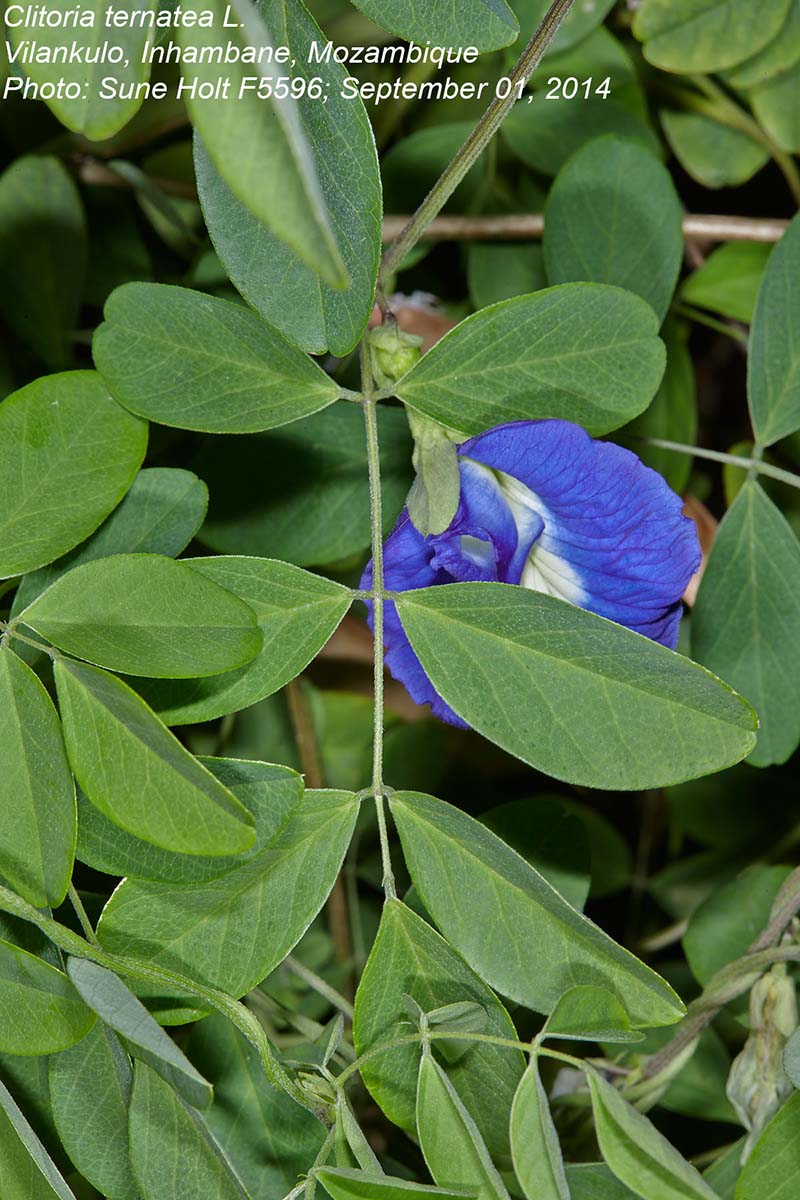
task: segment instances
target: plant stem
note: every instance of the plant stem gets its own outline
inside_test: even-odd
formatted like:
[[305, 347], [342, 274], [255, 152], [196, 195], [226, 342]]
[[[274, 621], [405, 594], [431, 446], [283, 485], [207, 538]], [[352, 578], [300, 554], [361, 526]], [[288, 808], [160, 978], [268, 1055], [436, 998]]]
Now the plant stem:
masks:
[[0, 620], [0, 644], [8, 639], [16, 639], [25, 644], [37, 650], [53, 659], [57, 656], [57, 652], [49, 645], [45, 643], [37, 641], [19, 632], [14, 621], [7, 623]]
[[736, 996], [749, 989], [755, 981], [774, 961], [796, 961], [800, 956], [800, 948], [795, 945], [774, 946], [786, 927], [800, 909], [800, 866], [786, 880], [775, 899], [769, 921], [762, 932], [752, 943], [743, 957], [723, 968], [711, 979], [701, 995], [689, 1005], [686, 1014], [669, 1043], [648, 1061], [642, 1073], [642, 1080], [650, 1080], [668, 1071], [673, 1062], [692, 1044], [715, 1018], [723, 1006]]
[[284, 961], [287, 968], [300, 978], [314, 991], [329, 1001], [331, 1005], [340, 1011], [347, 1017], [352, 1020], [354, 1013], [353, 1007], [347, 999], [332, 987], [323, 979], [297, 959], [293, 955], [289, 955]]
[[68, 895], [72, 906], [87, 940], [95, 946], [99, 946], [99, 942], [76, 888], [71, 882], [68, 887]]
[[650, 437], [642, 439], [646, 444], [659, 448], [737, 467], [767, 476], [795, 488], [800, 488], [800, 476], [767, 463], [756, 457], [741, 457], [731, 454]]
[[796, 204], [800, 205], [800, 174], [791, 155], [782, 150], [753, 117], [744, 110], [717, 84], [706, 76], [699, 75], [690, 77], [697, 88], [709, 98], [707, 102], [697, 99], [693, 102], [686, 102], [697, 111], [704, 112], [730, 127], [744, 132], [761, 145], [770, 155], [782, 173]]
[[748, 335], [735, 324], [722, 321], [703, 311], [691, 305], [679, 302], [674, 305], [673, 309], [675, 313], [735, 340], [746, 348], [748, 344]]
[[[438, 217], [429, 224], [424, 233], [425, 241], [526, 241], [541, 238], [544, 230], [544, 216], [540, 213], [448, 215]], [[772, 244], [781, 239], [789, 224], [782, 218], [754, 218], [741, 216], [704, 214], [685, 214], [683, 218], [683, 236], [688, 241], [740, 241]], [[386, 244], [399, 236], [411, 219], [409, 215], [394, 214], [383, 217], [383, 239]]]
[[170, 994], [174, 991], [202, 1002], [226, 1016], [255, 1048], [268, 1081], [275, 1087], [284, 1090], [299, 1104], [319, 1117], [316, 1104], [292, 1078], [275, 1056], [266, 1034], [254, 1014], [241, 1003], [218, 989], [205, 986], [177, 973], [122, 955], [111, 953], [95, 945], [33, 906], [0, 884], [0, 911], [16, 916], [40, 929], [51, 942], [67, 954], [92, 961], [120, 975], [155, 984]]
[[364, 393], [362, 404], [364, 410], [369, 477], [371, 521], [373, 634], [374, 640], [373, 764], [372, 793], [375, 803], [382, 858], [384, 891], [387, 899], [397, 898], [391, 861], [385, 807], [385, 787], [383, 781], [384, 696], [384, 607], [383, 528], [379, 438], [374, 384], [367, 345], [362, 341], [361, 350], [362, 382]]
[[384, 256], [379, 279], [385, 281], [422, 237], [427, 226], [440, 211], [483, 151], [516, 101], [520, 84], [528, 80], [555, 36], [575, 0], [553, 0], [550, 8], [519, 59], [511, 74], [509, 91], [505, 99], [494, 98], [473, 131], [434, 185], [393, 245]]

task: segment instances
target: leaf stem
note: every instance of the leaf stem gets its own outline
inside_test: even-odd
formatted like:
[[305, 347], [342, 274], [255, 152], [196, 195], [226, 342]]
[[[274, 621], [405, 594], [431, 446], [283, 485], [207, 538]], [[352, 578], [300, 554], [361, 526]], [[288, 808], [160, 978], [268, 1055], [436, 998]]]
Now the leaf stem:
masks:
[[692, 321], [733, 339], [747, 347], [748, 343], [748, 335], [735, 324], [721, 321], [700, 309], [685, 303], [679, 302], [674, 305], [673, 310], [676, 315], [681, 315]]
[[774, 901], [769, 921], [761, 933], [750, 945], [745, 955], [724, 967], [713, 976], [699, 997], [688, 1006], [687, 1012], [670, 1041], [648, 1061], [642, 1073], [642, 1081], [648, 1081], [668, 1072], [672, 1065], [692, 1044], [715, 1018], [724, 1005], [748, 989], [774, 961], [797, 961], [800, 957], [800, 947], [793, 945], [780, 946], [776, 944], [783, 931], [800, 909], [800, 867], [797, 867], [785, 881]]
[[72, 906], [87, 940], [95, 946], [100, 946], [91, 922], [87, 914], [78, 892], [71, 882], [68, 886], [68, 895]]
[[25, 644], [48, 656], [52, 659], [56, 658], [58, 653], [53, 647], [45, 643], [37, 641], [19, 632], [16, 626], [16, 620], [7, 623], [0, 620], [0, 645], [8, 639], [16, 639]]
[[716, 117], [720, 122], [747, 134], [768, 152], [783, 175], [789, 189], [796, 204], [800, 206], [800, 174], [792, 157], [780, 147], [752, 116], [739, 106], [726, 91], [707, 76], [697, 75], [690, 77], [695, 85], [708, 99], [705, 103], [700, 99], [689, 105], [698, 111], [706, 111], [708, 115]]
[[737, 467], [764, 475], [796, 488], [800, 488], [800, 476], [765, 462], [757, 457], [741, 457], [731, 454], [662, 439], [649, 437], [642, 439], [647, 445]]
[[510, 86], [505, 99], [494, 98], [470, 135], [434, 185], [397, 239], [384, 256], [379, 279], [384, 282], [393, 272], [422, 237], [428, 224], [436, 217], [490, 141], [517, 100], [520, 85], [526, 83], [537, 66], [571, 8], [575, 0], [554, 0], [547, 13], [520, 57], [510, 76]]
[[93, 961], [120, 975], [160, 985], [169, 994], [173, 991], [200, 1001], [224, 1015], [255, 1048], [268, 1081], [274, 1087], [286, 1091], [295, 1101], [321, 1119], [316, 1104], [292, 1078], [275, 1056], [266, 1034], [254, 1014], [236, 999], [217, 989], [200, 984], [186, 977], [123, 955], [110, 953], [95, 945], [25, 901], [9, 889], [0, 884], [0, 909], [36, 926], [57, 946], [67, 954]]
[[323, 979], [291, 954], [284, 961], [286, 967], [294, 974], [301, 979], [314, 991], [329, 1001], [331, 1005], [352, 1020], [354, 1013], [353, 1007], [347, 999], [332, 987]]
[[391, 860], [385, 806], [385, 788], [383, 780], [384, 696], [384, 611], [383, 526], [379, 437], [377, 419], [377, 404], [374, 394], [374, 383], [367, 344], [362, 340], [361, 349], [362, 384], [364, 392], [362, 404], [364, 413], [369, 476], [371, 522], [373, 634], [374, 642], [373, 762], [372, 793], [375, 803], [382, 858], [384, 892], [388, 900], [397, 897]]

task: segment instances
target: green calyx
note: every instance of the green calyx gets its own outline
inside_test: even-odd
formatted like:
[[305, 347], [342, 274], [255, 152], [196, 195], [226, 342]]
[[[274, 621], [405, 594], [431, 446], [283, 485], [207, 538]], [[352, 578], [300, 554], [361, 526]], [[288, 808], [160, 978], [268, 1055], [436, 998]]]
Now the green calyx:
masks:
[[367, 338], [374, 379], [380, 388], [390, 387], [411, 370], [422, 355], [422, 337], [405, 332], [392, 320], [370, 331]]

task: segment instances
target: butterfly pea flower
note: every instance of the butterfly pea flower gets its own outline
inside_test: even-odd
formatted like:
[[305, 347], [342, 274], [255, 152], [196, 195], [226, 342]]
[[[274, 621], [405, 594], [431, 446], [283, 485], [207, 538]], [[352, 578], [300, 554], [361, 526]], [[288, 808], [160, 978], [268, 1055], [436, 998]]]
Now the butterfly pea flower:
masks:
[[[546, 593], [621, 624], [672, 649], [676, 646], [684, 589], [700, 564], [701, 554], [695, 524], [682, 514], [682, 502], [658, 473], [646, 467], [635, 454], [613, 443], [594, 440], [580, 427], [563, 419], [511, 422], [477, 435], [457, 447], [461, 494], [454, 518], [444, 533], [422, 536], [404, 510], [384, 545], [384, 588], [391, 593], [457, 582], [492, 581], [516, 585]], [[393, 677], [402, 683], [416, 703], [428, 704], [437, 716], [453, 725], [466, 726], [435, 690], [411, 646], [392, 602], [385, 602], [385, 661]], [[372, 588], [372, 565], [370, 561], [360, 584], [364, 590]]]

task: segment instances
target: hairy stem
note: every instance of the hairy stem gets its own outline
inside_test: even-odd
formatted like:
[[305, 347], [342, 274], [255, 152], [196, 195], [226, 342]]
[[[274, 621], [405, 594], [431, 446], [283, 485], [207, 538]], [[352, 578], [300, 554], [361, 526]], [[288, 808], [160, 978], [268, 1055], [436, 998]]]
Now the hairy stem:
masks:
[[6, 912], [32, 924], [41, 930], [53, 944], [69, 955], [90, 960], [120, 975], [157, 984], [169, 994], [177, 993], [199, 1001], [226, 1016], [255, 1048], [266, 1076], [271, 1085], [287, 1092], [296, 1102], [319, 1117], [316, 1104], [291, 1077], [275, 1056], [265, 1033], [255, 1016], [241, 1003], [220, 990], [208, 987], [178, 974], [126, 956], [110, 953], [91, 943], [25, 901], [7, 888], [0, 886], [0, 911]]
[[422, 237], [427, 226], [437, 215], [491, 140], [517, 99], [518, 86], [529, 79], [571, 8], [575, 0], [554, 0], [543, 20], [526, 47], [511, 74], [508, 94], [505, 99], [494, 98], [470, 135], [434, 185], [393, 245], [384, 256], [380, 276], [381, 281], [385, 281]]
[[731, 454], [662, 439], [649, 437], [642, 439], [646, 444], [659, 448], [733, 466], [772, 478], [795, 488], [800, 488], [800, 476], [767, 463], [757, 456], [749, 457], [741, 457]]
[[772, 963], [778, 961], [796, 961], [800, 956], [800, 946], [774, 946], [786, 927], [800, 909], [800, 866], [786, 880], [775, 899], [769, 921], [760, 935], [751, 943], [746, 955], [718, 971], [698, 998], [689, 1005], [686, 1015], [677, 1028], [670, 1042], [648, 1061], [642, 1073], [643, 1080], [651, 1080], [668, 1071], [672, 1064], [700, 1035], [715, 1018], [723, 1006], [737, 996], [748, 990]]
[[371, 523], [373, 632], [374, 642], [373, 773], [371, 790], [375, 802], [382, 858], [384, 892], [387, 898], [396, 898], [396, 892], [390, 854], [385, 805], [385, 788], [383, 780], [384, 696], [384, 610], [383, 527], [379, 440], [377, 418], [377, 409], [368, 346], [362, 342], [361, 355], [363, 398], [369, 477]]
[[71, 903], [85, 936], [90, 943], [95, 946], [100, 946], [91, 922], [87, 914], [78, 892], [71, 882], [68, 887], [68, 895]]

